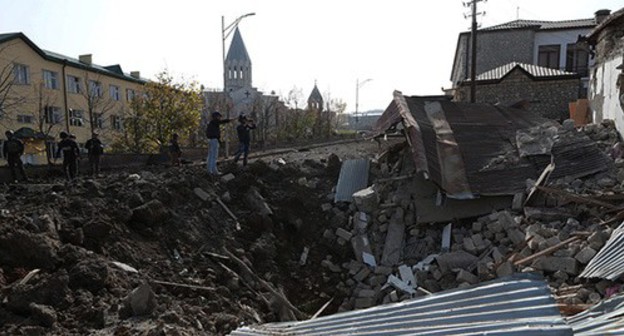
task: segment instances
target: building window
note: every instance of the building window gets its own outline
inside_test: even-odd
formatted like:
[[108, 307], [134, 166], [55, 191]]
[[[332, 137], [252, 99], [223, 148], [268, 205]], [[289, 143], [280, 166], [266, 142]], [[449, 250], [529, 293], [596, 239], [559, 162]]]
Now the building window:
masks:
[[57, 156], [57, 143], [54, 141], [46, 141], [46, 148], [47, 154], [49, 158], [60, 158], [61, 156], [59, 152]]
[[75, 126], [82, 127], [84, 124], [83, 116], [84, 114], [82, 110], [74, 110], [70, 109], [69, 111], [70, 123], [71, 126]]
[[589, 53], [583, 45], [575, 44], [568, 44], [566, 51], [566, 71], [578, 73], [581, 77], [588, 77]]
[[134, 99], [135, 95], [135, 91], [131, 89], [127, 89], [126, 91], [127, 101], [130, 102]]
[[17, 122], [20, 123], [25, 123], [32, 124], [34, 119], [32, 115], [17, 115]]
[[94, 113], [94, 119], [95, 117], [94, 124], [95, 128], [99, 129], [103, 129], [104, 127], [104, 120], [103, 113]]
[[80, 78], [75, 76], [72, 76], [68, 75], [67, 78], [67, 88], [68, 92], [73, 93], [82, 93], [81, 82]]
[[30, 81], [29, 68], [27, 65], [19, 64], [15, 63], [13, 68], [14, 74], [14, 82], [15, 84], [24, 85], [30, 84]]
[[544, 46], [539, 46], [538, 51], [538, 65], [541, 66], [550, 68], [555, 69], [559, 69], [560, 65], [559, 61], [560, 57], [560, 45], [542, 45]]
[[43, 70], [43, 77], [45, 88], [50, 89], [55, 89], [55, 90], [59, 88], [58, 83], [58, 73], [56, 72], [51, 71], [47, 70]]
[[118, 86], [110, 85], [109, 88], [109, 92], [110, 98], [116, 101], [119, 101], [120, 99], [119, 87]]
[[50, 124], [57, 124], [61, 123], [62, 119], [62, 117], [61, 112], [59, 107], [51, 106], [45, 106], [44, 109], [45, 119], [45, 123]]
[[90, 80], [89, 83], [89, 96], [93, 98], [98, 97], [102, 97], [103, 94], [102, 89], [102, 84], [99, 82], [98, 81]]
[[111, 127], [115, 130], [122, 130], [122, 120], [120, 116], [116, 115], [111, 115]]

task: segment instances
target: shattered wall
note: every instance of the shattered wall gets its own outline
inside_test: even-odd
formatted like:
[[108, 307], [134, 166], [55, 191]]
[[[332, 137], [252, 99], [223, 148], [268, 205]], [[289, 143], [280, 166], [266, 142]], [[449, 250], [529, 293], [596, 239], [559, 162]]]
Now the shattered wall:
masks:
[[623, 18], [604, 28], [601, 32], [597, 40], [596, 47], [596, 62], [590, 74], [589, 98], [593, 121], [597, 123], [605, 119], [610, 119], [614, 120], [620, 135], [624, 135], [624, 69], [616, 69], [619, 65], [624, 64], [624, 16]]
[[[569, 110], [568, 103], [577, 100], [579, 96], [579, 92], [580, 79], [533, 80], [526, 74], [519, 69], [515, 69], [507, 76], [497, 83], [477, 83], [477, 102], [494, 104], [499, 103], [515, 102], [521, 100], [528, 100], [530, 103], [529, 110], [543, 116], [551, 119], [562, 120], [569, 118]], [[468, 101], [470, 96], [470, 85], [462, 85], [460, 89], [460, 101]]]

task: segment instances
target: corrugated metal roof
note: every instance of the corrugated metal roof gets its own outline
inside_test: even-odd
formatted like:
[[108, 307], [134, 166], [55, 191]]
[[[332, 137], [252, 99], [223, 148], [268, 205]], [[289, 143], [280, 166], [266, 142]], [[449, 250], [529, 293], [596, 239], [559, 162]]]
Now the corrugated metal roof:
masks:
[[369, 159], [356, 159], [354, 160], [347, 160], [343, 162], [336, 187], [334, 202], [351, 202], [353, 193], [366, 188], [368, 186], [369, 170]]
[[[429, 100], [425, 98], [404, 96], [399, 92], [395, 92], [395, 100], [373, 128], [379, 134], [386, 125], [400, 116], [407, 126], [406, 133], [418, 171], [425, 174], [446, 192], [451, 198], [470, 198], [466, 195], [512, 195], [525, 189], [525, 182], [528, 178], [535, 179], [550, 162], [552, 155], [535, 155], [521, 158], [516, 145], [516, 131], [544, 125], [551, 121], [529, 111], [487, 104], [460, 103], [442, 100]], [[587, 136], [578, 132], [560, 130], [555, 138], [551, 152], [557, 167], [551, 177], [556, 178], [568, 176], [581, 177], [607, 169], [607, 158]], [[427, 113], [427, 106], [439, 105], [443, 113]], [[450, 130], [441, 130], [438, 123], [449, 124]], [[455, 160], [464, 160], [460, 165]], [[462, 176], [466, 177], [467, 185]]]
[[480, 29], [482, 31], [490, 31], [499, 30], [533, 28], [540, 30], [563, 29], [592, 28], [596, 26], [596, 22], [594, 18], [588, 18], [586, 19], [565, 20], [559, 21], [526, 20], [520, 19], [497, 25]]
[[580, 275], [580, 277], [587, 278], [602, 278], [610, 280], [615, 280], [624, 273], [624, 222], [618, 228], [613, 231], [610, 238], [607, 242], [588, 264]]
[[574, 335], [583, 336], [624, 335], [624, 295], [618, 295], [618, 296], [605, 300], [593, 306], [589, 309], [571, 317], [566, 318], [566, 322], [573, 328]]
[[442, 292], [397, 303], [321, 317], [316, 319], [296, 322], [273, 323], [255, 326], [247, 326], [236, 329], [231, 335], [519, 335], [572, 335], [572, 330], [563, 320], [547, 285], [544, 281], [533, 275], [527, 274], [517, 274], [510, 277], [506, 277], [466, 288]]
[[477, 81], [494, 81], [503, 79], [507, 75], [515, 69], [518, 68], [523, 70], [532, 77], [539, 79], [556, 77], [558, 79], [562, 77], [579, 77], [576, 73], [534, 65], [517, 62], [512, 62], [483, 73], [477, 76]]

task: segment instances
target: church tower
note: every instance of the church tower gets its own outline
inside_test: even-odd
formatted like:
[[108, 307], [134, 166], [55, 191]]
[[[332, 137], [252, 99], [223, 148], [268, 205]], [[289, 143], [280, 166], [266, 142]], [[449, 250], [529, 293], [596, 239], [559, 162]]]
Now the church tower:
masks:
[[226, 92], [230, 92], [238, 90], [242, 88], [251, 88], [252, 82], [252, 68], [251, 61], [240, 33], [238, 26], [235, 31], [230, 45], [225, 62], [226, 74], [225, 72], [226, 82]]
[[314, 87], [309, 97], [307, 102], [307, 106], [309, 110], [315, 110], [319, 112], [323, 112], [323, 104], [324, 104], [322, 96], [316, 84], [316, 82], [314, 86]]

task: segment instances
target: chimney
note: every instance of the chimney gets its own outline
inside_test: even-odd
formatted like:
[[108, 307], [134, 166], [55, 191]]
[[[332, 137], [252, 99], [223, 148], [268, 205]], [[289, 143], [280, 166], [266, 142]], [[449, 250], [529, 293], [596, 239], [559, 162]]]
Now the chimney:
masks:
[[601, 23], [610, 15], [611, 11], [612, 10], [606, 9], [602, 9], [595, 12], [595, 20], [596, 24], [600, 24]]
[[130, 74], [131, 77], [138, 79], [140, 79], [140, 71], [131, 71]]
[[92, 65], [92, 54], [84, 54], [86, 55], [81, 55], [79, 56], [79, 60], [80, 62], [88, 65]]

